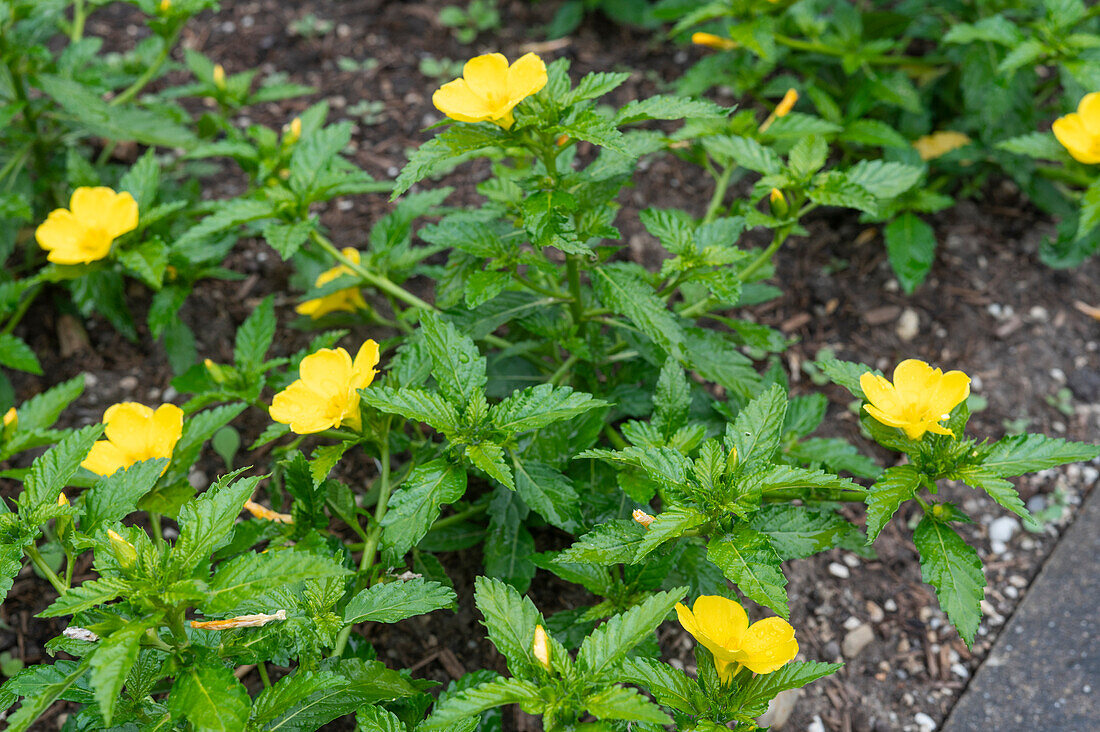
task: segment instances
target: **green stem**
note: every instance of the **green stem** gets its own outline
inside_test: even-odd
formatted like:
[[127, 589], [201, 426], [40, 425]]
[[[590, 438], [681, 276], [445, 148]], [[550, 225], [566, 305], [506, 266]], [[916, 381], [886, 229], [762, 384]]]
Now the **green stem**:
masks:
[[762, 267], [767, 264], [789, 236], [790, 231], [790, 227], [783, 227], [775, 231], [772, 243], [752, 262], [738, 273], [738, 279], [742, 282], [746, 281]]
[[47, 564], [36, 546], [31, 543], [24, 548], [24, 551], [38, 570], [51, 584], [59, 594], [63, 594], [69, 589]]
[[266, 661], [261, 660], [257, 663], [256, 667], [264, 687], [266, 689], [271, 687], [271, 683], [266, 666]]
[[735, 166], [731, 165], [723, 170], [716, 181], [716, 186], [706, 212], [702, 224], [711, 223], [717, 216], [722, 207], [727, 190], [730, 182], [731, 176]]
[[84, 0], [75, 0], [72, 26], [70, 30], [70, 41], [74, 43], [78, 41], [82, 38], [84, 30], [85, 22], [87, 16], [84, 4]]
[[454, 525], [484, 513], [488, 510], [488, 503], [483, 503], [472, 506], [465, 510], [437, 520], [432, 524], [432, 530]]
[[604, 430], [603, 429], [605, 435], [614, 446], [619, 449], [624, 449], [629, 447], [629, 443], [610, 425], [605, 425]]
[[154, 79], [168, 59], [182, 31], [182, 26], [172, 34], [171, 39], [164, 39], [164, 45], [160, 52], [144, 73], [122, 92], [110, 101], [110, 106], [117, 106], [131, 101], [149, 83]]
[[569, 288], [572, 299], [570, 306], [575, 325], [579, 325], [583, 322], [584, 312], [579, 271], [579, 264], [577, 255], [568, 255], [567, 260], [567, 276]]
[[16, 310], [9, 319], [0, 333], [4, 335], [11, 334], [24, 316], [35, 299], [41, 289], [41, 285], [35, 285], [30, 291], [19, 303]]
[[579, 357], [575, 354], [571, 354], [551, 376], [548, 382], [556, 386], [560, 385], [560, 381], [577, 362]]
[[159, 546], [164, 544], [164, 539], [163, 537], [161, 515], [155, 512], [150, 512], [149, 514], [150, 524], [156, 543]]
[[438, 312], [437, 308], [397, 285], [384, 276], [376, 275], [344, 255], [331, 241], [315, 230], [310, 235], [312, 240], [334, 259], [350, 269], [362, 278], [367, 283], [409, 305], [431, 312]]

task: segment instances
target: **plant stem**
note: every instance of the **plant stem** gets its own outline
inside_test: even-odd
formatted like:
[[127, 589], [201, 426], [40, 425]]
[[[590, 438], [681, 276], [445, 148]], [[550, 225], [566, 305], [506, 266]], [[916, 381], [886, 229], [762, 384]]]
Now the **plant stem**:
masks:
[[386, 277], [372, 273], [340, 252], [330, 240], [315, 230], [310, 235], [312, 240], [334, 259], [350, 269], [362, 278], [367, 283], [409, 305], [431, 312], [438, 312], [434, 306], [397, 285]]
[[63, 594], [69, 589], [47, 564], [36, 546], [31, 543], [24, 548], [24, 551], [38, 570], [50, 583], [59, 594]]
[[82, 39], [87, 14], [84, 5], [84, 0], [75, 0], [74, 4], [73, 19], [72, 26], [70, 32], [70, 41], [74, 43]]
[[618, 449], [626, 449], [630, 444], [610, 425], [605, 425], [603, 432], [610, 442]]
[[716, 180], [716, 186], [706, 212], [702, 223], [705, 224], [712, 222], [717, 216], [722, 207], [726, 192], [727, 192], [734, 166], [732, 164], [725, 168]]
[[742, 282], [746, 281], [762, 267], [768, 263], [784, 242], [789, 235], [790, 231], [790, 227], [783, 227], [776, 230], [771, 244], [752, 262], [738, 273], [738, 279]]
[[570, 307], [575, 324], [580, 325], [583, 321], [584, 313], [580, 279], [578, 258], [577, 255], [568, 255], [567, 260], [567, 278], [572, 300]]
[[257, 663], [256, 667], [262, 682], [265, 689], [270, 688], [271, 684], [266, 667], [266, 661], [261, 660]]
[[111, 100], [109, 104], [115, 106], [129, 102], [149, 83], [154, 79], [169, 57], [177, 41], [183, 26], [172, 34], [171, 39], [164, 39], [164, 45], [158, 55], [142, 75], [122, 92]]
[[578, 356], [575, 354], [571, 354], [551, 376], [549, 379], [549, 383], [556, 386], [560, 384], [561, 379], [563, 379], [570, 369], [575, 365], [578, 360]]
[[32, 287], [30, 291], [19, 303], [16, 310], [9, 319], [0, 333], [4, 335], [11, 334], [24, 316], [42, 288], [40, 284]]
[[458, 513], [439, 519], [432, 524], [432, 530], [454, 525], [484, 513], [488, 510], [488, 504], [484, 503], [475, 505]]

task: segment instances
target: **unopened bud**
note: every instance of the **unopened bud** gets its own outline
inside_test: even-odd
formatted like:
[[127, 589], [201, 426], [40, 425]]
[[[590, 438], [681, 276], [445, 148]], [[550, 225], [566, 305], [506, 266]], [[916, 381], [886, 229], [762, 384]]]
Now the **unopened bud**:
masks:
[[270, 622], [286, 620], [286, 610], [279, 610], [273, 614], [262, 614], [244, 615], [222, 620], [200, 621], [189, 621], [192, 628], [221, 631], [247, 627], [260, 627]]
[[537, 625], [535, 630], [532, 651], [538, 661], [547, 671], [551, 671], [550, 654], [550, 646], [548, 636], [543, 626]]
[[60, 506], [66, 506], [70, 505], [70, 501], [67, 498], [64, 492], [60, 492], [57, 499], [57, 504]]
[[210, 358], [206, 358], [203, 363], [206, 370], [213, 381], [218, 384], [223, 384], [226, 380], [226, 376], [224, 371], [220, 365], [214, 362]]
[[4, 439], [8, 439], [15, 433], [18, 428], [18, 416], [15, 407], [11, 407], [3, 416], [3, 421], [2, 430], [0, 430], [0, 435]]
[[291, 515], [276, 512], [250, 500], [244, 503], [244, 508], [257, 518], [278, 523], [290, 524], [294, 522]]
[[789, 211], [789, 206], [782, 192], [776, 188], [772, 188], [769, 197], [769, 202], [772, 214], [778, 218], [785, 218]]
[[[55, 524], [56, 531], [60, 538], [64, 538], [72, 524], [72, 517], [67, 515], [57, 517]], [[64, 492], [59, 492], [57, 500], [57, 505], [62, 507], [69, 506], [70, 502]]]
[[555, 142], [558, 147], [562, 147], [569, 142], [569, 136], [565, 134], [562, 134], [557, 137]]
[[932, 515], [936, 518], [940, 518], [944, 516], [945, 510], [942, 504], [937, 503], [933, 505], [932, 510]]
[[136, 547], [112, 529], [107, 531], [108, 536], [115, 558], [124, 569], [128, 569], [134, 566], [137, 558]]
[[635, 522], [647, 528], [652, 524], [655, 519], [655, 517], [639, 509], [635, 509], [632, 513], [632, 517]]
[[734, 40], [723, 38], [712, 33], [700, 32], [693, 33], [691, 40], [695, 44], [717, 50], [731, 50], [737, 48], [738, 44]]
[[278, 171], [278, 177], [283, 180], [288, 180], [290, 176], [290, 172], [288, 168], [283, 168]]
[[166, 14], [170, 11], [172, 4], [171, 0], [162, 0], [159, 4], [159, 10], [161, 14]]
[[728, 472], [736, 468], [739, 460], [739, 456], [736, 447], [732, 447], [727, 457], [726, 464], [726, 471]]
[[774, 110], [774, 116], [778, 118], [785, 116], [792, 110], [799, 98], [799, 94], [795, 89], [791, 88], [787, 92]]
[[226, 90], [226, 73], [224, 67], [220, 64], [216, 64], [213, 69], [212, 76], [213, 82], [216, 88], [222, 91]]
[[291, 145], [295, 143], [300, 139], [302, 130], [302, 124], [300, 118], [295, 117], [288, 126], [288, 130], [285, 139], [286, 144]]

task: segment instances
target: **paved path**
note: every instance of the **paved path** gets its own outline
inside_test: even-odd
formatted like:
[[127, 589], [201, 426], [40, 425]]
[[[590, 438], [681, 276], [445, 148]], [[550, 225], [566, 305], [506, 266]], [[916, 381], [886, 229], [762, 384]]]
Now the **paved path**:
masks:
[[1100, 489], [1092, 490], [1070, 529], [1065, 533], [946, 722], [942, 732], [1095, 732], [1100, 729], [1100, 548]]

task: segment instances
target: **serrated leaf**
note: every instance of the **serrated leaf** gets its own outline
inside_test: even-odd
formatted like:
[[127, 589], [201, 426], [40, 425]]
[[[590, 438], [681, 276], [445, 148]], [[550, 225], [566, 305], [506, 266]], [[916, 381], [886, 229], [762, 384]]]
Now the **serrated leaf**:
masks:
[[875, 196], [881, 198], [894, 198], [915, 186], [924, 174], [924, 167], [880, 160], [861, 160], [846, 171], [848, 180], [861, 186]]
[[737, 585], [738, 589], [750, 599], [771, 609], [784, 618], [790, 618], [785, 586], [788, 582], [782, 572], [780, 558], [765, 535], [739, 523], [727, 536], [714, 538], [707, 544], [707, 558], [722, 570], [724, 575]]
[[328, 557], [303, 551], [282, 550], [277, 552], [246, 553], [221, 564], [209, 581], [205, 599], [198, 604], [204, 613], [215, 615], [227, 613], [239, 609], [254, 599], [262, 592], [272, 588], [331, 577], [341, 577], [351, 572]]
[[484, 619], [483, 624], [493, 645], [505, 657], [510, 671], [516, 675], [527, 675], [540, 664], [533, 654], [532, 645], [536, 626], [546, 623], [532, 602], [509, 585], [497, 579], [480, 576], [475, 579], [475, 602]]
[[395, 623], [407, 618], [431, 612], [438, 609], [453, 606], [456, 599], [454, 591], [436, 582], [416, 578], [411, 580], [376, 584], [360, 592], [348, 602], [344, 612], [344, 622], [352, 624], [363, 622]]
[[614, 312], [626, 316], [657, 345], [670, 355], [679, 358], [684, 337], [683, 329], [677, 317], [669, 311], [654, 289], [629, 267], [609, 263], [593, 270], [592, 284], [601, 302]]
[[755, 398], [738, 413], [734, 422], [727, 427], [727, 446], [737, 449], [737, 459], [741, 465], [748, 466], [768, 461], [778, 449], [782, 433], [787, 406], [787, 395], [780, 384], [773, 384], [770, 388]]
[[42, 713], [83, 676], [89, 665], [89, 658], [79, 662], [59, 660], [50, 666], [36, 666], [26, 670], [22, 673], [35, 673], [42, 669], [48, 671], [51, 680], [39, 686], [31, 693], [25, 694], [22, 704], [19, 709], [6, 718], [7, 732], [26, 732]]
[[167, 701], [168, 708], [176, 719], [186, 719], [197, 732], [239, 732], [244, 729], [249, 717], [251, 700], [246, 689], [234, 675], [232, 670], [223, 666], [217, 660], [211, 663], [187, 665], [181, 669], [173, 685]]
[[136, 661], [140, 647], [140, 640], [144, 636], [147, 625], [143, 617], [129, 622], [98, 642], [91, 657], [91, 669], [90, 680], [100, 712], [103, 716], [105, 723], [109, 726], [114, 716], [115, 706], [131, 668]]
[[141, 461], [116, 472], [110, 476], [102, 478], [88, 491], [84, 493], [84, 514], [80, 522], [82, 533], [93, 535], [99, 526], [116, 521], [137, 510], [137, 502], [154, 487], [163, 469], [168, 463], [167, 458]]
[[570, 563], [588, 563], [603, 566], [620, 563], [632, 564], [644, 537], [644, 529], [634, 521], [618, 519], [597, 526], [591, 531], [579, 538], [575, 543], [558, 554], [556, 561]]
[[581, 521], [580, 499], [568, 477], [552, 466], [536, 461], [525, 461], [517, 454], [513, 453], [513, 464], [516, 490], [526, 504], [553, 525], [569, 532], [575, 531]]
[[1019, 516], [1029, 530], [1041, 530], [1041, 525], [1027, 509], [1014, 485], [1005, 479], [997, 477], [982, 468], [964, 468], [958, 472], [957, 478], [969, 485], [984, 491], [998, 504]]
[[934, 587], [941, 607], [955, 626], [968, 646], [972, 645], [981, 616], [980, 603], [984, 596], [985, 579], [982, 569], [982, 564], [977, 552], [946, 524], [926, 515], [914, 531], [913, 539], [920, 556], [923, 580]]
[[655, 593], [623, 613], [614, 616], [591, 633], [581, 644], [576, 661], [578, 670], [592, 681], [603, 678], [637, 645], [653, 632], [658, 627], [687, 592], [687, 587], [679, 587], [667, 592]]
[[273, 727], [266, 726], [281, 716], [289, 713], [315, 694], [326, 690], [338, 693], [342, 693], [349, 684], [345, 678], [333, 672], [309, 671], [299, 668], [263, 690], [253, 701], [250, 722], [256, 729], [287, 729], [287, 724]]
[[169, 572], [179, 578], [185, 577], [226, 540], [245, 502], [251, 496], [262, 475], [235, 480], [241, 471], [236, 471], [221, 478], [203, 494], [183, 505], [179, 512], [177, 521], [180, 527], [180, 534], [171, 551], [169, 559]]
[[808, 557], [833, 547], [851, 529], [851, 525], [841, 516], [831, 510], [810, 508], [805, 506], [773, 505], [764, 506], [753, 517], [749, 527], [759, 532], [765, 534], [783, 561]]
[[404, 555], [423, 538], [439, 515], [442, 506], [458, 501], [465, 493], [467, 480], [466, 472], [444, 460], [435, 460], [415, 467], [403, 483], [391, 496], [388, 511], [382, 520], [384, 544], [399, 557]]
[[483, 547], [483, 562], [486, 573], [506, 582], [522, 592], [528, 588], [537, 568], [531, 558], [535, 551], [534, 540], [524, 522], [530, 510], [518, 494], [500, 485], [494, 490], [489, 506], [490, 521]]
[[40, 394], [36, 395], [18, 406], [18, 415], [21, 430], [37, 430], [50, 428], [56, 422], [60, 414], [65, 408], [82, 394], [84, 387], [84, 377], [82, 373], [74, 378], [59, 384]]
[[800, 688], [841, 668], [843, 664], [812, 661], [808, 662], [790, 662], [773, 672], [766, 674], [756, 674], [745, 683], [738, 695], [741, 708], [749, 715], [753, 716], [764, 711], [771, 700], [782, 691]]
[[600, 97], [612, 91], [630, 78], [630, 73], [622, 72], [592, 72], [581, 78], [576, 87], [566, 94], [560, 101], [562, 107], [568, 107], [579, 102]]
[[510, 437], [520, 433], [541, 428], [558, 421], [569, 419], [592, 409], [607, 405], [603, 400], [594, 399], [591, 394], [576, 392], [569, 386], [556, 387], [550, 384], [542, 384], [522, 390], [516, 390], [510, 397], [490, 408], [490, 416], [495, 426]]
[[493, 479], [510, 489], [515, 489], [514, 477], [511, 469], [504, 460], [504, 450], [500, 445], [488, 442], [483, 442], [478, 444], [469, 444], [464, 446], [464, 453], [473, 465], [485, 472]]
[[872, 543], [903, 502], [913, 497], [921, 482], [921, 473], [914, 465], [907, 464], [888, 468], [883, 474], [871, 487], [866, 497], [867, 511], [867, 529], [868, 543]]
[[263, 237], [267, 242], [280, 256], [284, 261], [293, 256], [308, 239], [315, 226], [313, 220], [300, 220], [290, 224], [280, 223], [271, 223], [263, 229]]
[[736, 135], [720, 135], [704, 139], [704, 145], [711, 154], [729, 159], [739, 166], [766, 175], [772, 175], [781, 172], [783, 165], [782, 161], [777, 153], [769, 147], [765, 147], [753, 139]]
[[238, 329], [235, 336], [234, 353], [234, 360], [239, 370], [247, 376], [256, 374], [264, 362], [264, 358], [273, 340], [276, 326], [273, 297], [269, 295], [254, 309]]
[[462, 124], [453, 126], [415, 149], [410, 156], [408, 162], [397, 177], [391, 200], [398, 198], [419, 181], [445, 169], [449, 163], [460, 155], [506, 144], [510, 135], [495, 125], [476, 125]]
[[40, 506], [44, 503], [53, 504], [61, 491], [68, 483], [90, 451], [95, 441], [104, 432], [104, 424], [90, 425], [65, 436], [57, 445], [35, 459], [24, 482], [24, 491], [20, 499], [21, 507], [28, 508]]
[[998, 149], [1039, 160], [1059, 160], [1066, 156], [1066, 151], [1052, 134], [1048, 132], [1033, 132], [1003, 140], [994, 146]]
[[41, 366], [32, 349], [21, 339], [11, 334], [3, 333], [0, 337], [0, 366], [6, 367], [38, 375], [42, 374]]
[[681, 671], [657, 660], [641, 657], [632, 657], [624, 660], [619, 669], [617, 675], [622, 682], [642, 686], [652, 694], [659, 703], [682, 713], [691, 715], [698, 714], [706, 708], [707, 702], [702, 695], [698, 686]]
[[458, 332], [454, 325], [436, 315], [424, 313], [421, 317], [421, 327], [433, 364], [432, 374], [435, 378], [444, 397], [453, 404], [466, 405], [473, 400], [475, 393], [482, 393], [487, 382], [485, 358], [479, 352], [472, 338]]
[[179, 250], [199, 244], [205, 238], [250, 222], [273, 217], [274, 211], [270, 203], [245, 199], [235, 199], [219, 205], [213, 213], [183, 233], [172, 245], [172, 250]]
[[926, 278], [934, 261], [937, 242], [933, 228], [913, 213], [906, 212], [888, 224], [885, 228], [884, 235], [890, 264], [905, 292], [910, 295]]
[[437, 430], [446, 433], [452, 433], [457, 430], [459, 417], [455, 407], [438, 395], [422, 389], [412, 388], [395, 388], [380, 386], [373, 386], [362, 391], [362, 398], [364, 403], [386, 413], [398, 414], [406, 418], [425, 423]]
[[127, 593], [131, 590], [131, 584], [124, 579], [113, 577], [104, 577], [99, 579], [87, 581], [78, 586], [72, 587], [59, 597], [46, 609], [39, 613], [38, 617], [45, 618], [76, 614], [105, 603]]
[[1058, 438], [1052, 438], [1037, 434], [1007, 436], [993, 444], [982, 460], [982, 467], [996, 477], [1006, 478], [1047, 469], [1068, 463], [1094, 459], [1100, 455], [1100, 447], [1087, 443], [1071, 442]]
[[696, 527], [706, 522], [707, 517], [695, 508], [690, 507], [673, 505], [658, 513], [653, 522], [647, 527], [644, 535], [638, 546], [635, 561], [640, 561], [662, 544], [668, 541], [679, 537], [687, 531]]
[[521, 704], [539, 701], [539, 688], [530, 682], [514, 678], [500, 678], [494, 681], [483, 683], [471, 689], [463, 690], [447, 697], [445, 701], [439, 704], [428, 719], [417, 726], [417, 732], [450, 732], [460, 723], [489, 709], [515, 703]]
[[660, 725], [672, 724], [672, 719], [636, 690], [618, 685], [612, 685], [588, 697], [582, 702], [586, 710], [598, 719], [607, 719], [643, 722]]
[[579, 240], [571, 213], [577, 209], [578, 205], [574, 195], [561, 191], [539, 191], [527, 197], [522, 203], [523, 225], [535, 248], [552, 247], [567, 253], [586, 256], [590, 254], [588, 248]]

